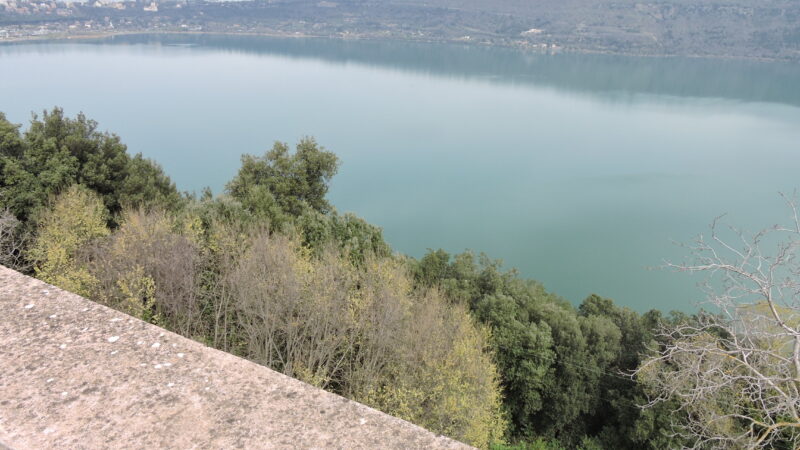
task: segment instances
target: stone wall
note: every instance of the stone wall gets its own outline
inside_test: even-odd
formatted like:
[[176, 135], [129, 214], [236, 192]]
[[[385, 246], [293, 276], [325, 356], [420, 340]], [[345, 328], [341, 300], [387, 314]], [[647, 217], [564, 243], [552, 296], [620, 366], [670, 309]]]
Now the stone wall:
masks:
[[20, 449], [141, 448], [462, 448], [466, 446], [365, 406], [324, 391], [248, 361], [214, 349], [0, 266], [0, 448]]

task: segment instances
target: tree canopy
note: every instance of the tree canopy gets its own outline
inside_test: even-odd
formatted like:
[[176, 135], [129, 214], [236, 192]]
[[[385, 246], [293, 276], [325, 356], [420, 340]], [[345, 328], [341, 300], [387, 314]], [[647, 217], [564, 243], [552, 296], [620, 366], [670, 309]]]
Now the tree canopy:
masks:
[[501, 262], [467, 252], [453, 256], [441, 250], [430, 251], [418, 261], [410, 261], [418, 285], [439, 288], [451, 301], [469, 306], [476, 318], [492, 330], [492, 343], [501, 377], [506, 408], [511, 420], [510, 436], [512, 441], [532, 442], [539, 438], [555, 439], [568, 447], [586, 446], [588, 441], [609, 448], [662, 448], [665, 442], [659, 428], [648, 426], [654, 415], [664, 411], [641, 411], [635, 405], [645, 397], [639, 386], [625, 374], [639, 366], [640, 358], [653, 338], [650, 315], [642, 316], [626, 308], [619, 308], [611, 300], [591, 295], [576, 309], [569, 302], [545, 290], [540, 283], [520, 278], [514, 270], [503, 272]]
[[279, 212], [297, 217], [304, 213], [308, 208], [325, 214], [331, 210], [331, 206], [325, 198], [328, 188], [328, 184], [338, 170], [339, 161], [335, 154], [324, 149], [312, 138], [304, 138], [297, 144], [295, 152], [291, 153], [287, 144], [276, 142], [270, 150], [260, 157], [249, 155], [242, 156], [242, 165], [237, 175], [228, 183], [226, 190], [231, 196], [240, 201], [245, 207], [268, 216], [276, 214], [270, 207], [279, 209]]
[[20, 134], [20, 126], [11, 123], [0, 112], [0, 210], [9, 209], [19, 220], [26, 221], [41, 211], [55, 195], [75, 184], [79, 184], [99, 195], [112, 221], [124, 206], [156, 204], [169, 208], [181, 200], [174, 185], [158, 165], [138, 154], [132, 157], [127, 152], [127, 148], [116, 135], [98, 131], [98, 124], [79, 113], [75, 119], [64, 116], [63, 109], [55, 108], [51, 111], [45, 111], [41, 117], [34, 115], [28, 129]]

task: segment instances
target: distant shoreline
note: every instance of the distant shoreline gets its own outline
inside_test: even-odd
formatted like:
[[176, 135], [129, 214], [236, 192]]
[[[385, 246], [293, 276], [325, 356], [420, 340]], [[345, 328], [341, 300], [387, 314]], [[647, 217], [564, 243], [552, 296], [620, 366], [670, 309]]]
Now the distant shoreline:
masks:
[[515, 45], [506, 45], [494, 43], [472, 42], [460, 40], [434, 39], [405, 39], [365, 36], [354, 36], [350, 37], [303, 34], [298, 32], [288, 33], [212, 31], [157, 31], [128, 31], [73, 34], [56, 34], [37, 36], [27, 36], [0, 40], [0, 45], [39, 42], [47, 41], [58, 42], [97, 40], [118, 36], [171, 35], [245, 36], [259, 37], [313, 39], [325, 39], [343, 41], [382, 41], [386, 42], [436, 44], [465, 45], [478, 46], [486, 48], [496, 48], [509, 49], [538, 54], [576, 54], [652, 58], [666, 59], [677, 58], [744, 61], [761, 62], [800, 63], [800, 60], [785, 58], [723, 55], [679, 54], [657, 54], [604, 51], [564, 47], [553, 49], [534, 48]]

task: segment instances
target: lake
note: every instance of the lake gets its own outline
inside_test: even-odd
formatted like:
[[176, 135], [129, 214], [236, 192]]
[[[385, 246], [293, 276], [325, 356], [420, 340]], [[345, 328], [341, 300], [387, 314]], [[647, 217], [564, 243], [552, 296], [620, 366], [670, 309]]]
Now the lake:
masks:
[[121, 137], [131, 150], [157, 160], [182, 190], [198, 191], [207, 185], [218, 193], [235, 173], [242, 153], [260, 154], [276, 140], [292, 142], [311, 135], [343, 161], [328, 197], [341, 213], [351, 211], [380, 226], [395, 250], [418, 257], [430, 248], [483, 251], [576, 303], [593, 292], [635, 309], [691, 310], [703, 296], [695, 284], [702, 279], [657, 268], [666, 260], [679, 260], [687, 253], [672, 242], [685, 242], [706, 231], [712, 218], [727, 212], [729, 222], [754, 230], [789, 218], [778, 192], [797, 188], [800, 160], [800, 64], [670, 58], [666, 59], [579, 55], [546, 55], [470, 46], [277, 38], [178, 35], [117, 37], [94, 41], [0, 45], [0, 109], [14, 122], [27, 123], [32, 112], [62, 105], [70, 116], [81, 111]]

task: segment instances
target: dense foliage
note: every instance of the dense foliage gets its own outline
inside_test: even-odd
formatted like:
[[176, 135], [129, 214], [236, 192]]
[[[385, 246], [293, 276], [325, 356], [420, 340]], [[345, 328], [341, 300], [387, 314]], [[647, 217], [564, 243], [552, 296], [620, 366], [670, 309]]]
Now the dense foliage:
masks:
[[244, 155], [239, 173], [226, 185], [226, 192], [246, 211], [256, 219], [269, 224], [271, 230], [285, 232], [296, 231], [301, 235], [305, 246], [317, 251], [331, 241], [347, 250], [353, 262], [363, 262], [365, 255], [372, 254], [387, 256], [391, 253], [389, 247], [383, 239], [380, 229], [351, 214], [339, 215], [325, 198], [328, 188], [328, 183], [337, 172], [339, 162], [336, 156], [318, 145], [314, 139], [306, 138], [299, 142], [293, 155], [285, 143], [276, 142], [273, 147], [262, 156]]
[[125, 206], [133, 206], [144, 203], [174, 208], [180, 197], [173, 184], [157, 165], [138, 154], [132, 157], [117, 136], [97, 131], [97, 123], [80, 114], [74, 119], [65, 117], [62, 109], [56, 108], [44, 113], [41, 119], [35, 116], [25, 134], [19, 133], [19, 126], [7, 121], [4, 114], [0, 112], [0, 210], [9, 209], [19, 220], [27, 221], [35, 218], [55, 195], [75, 184], [79, 184], [99, 195], [112, 220]]
[[645, 402], [641, 388], [627, 374], [639, 365], [641, 356], [653, 342], [652, 330], [661, 320], [657, 311], [641, 316], [631, 310], [614, 305], [611, 300], [591, 295], [576, 309], [567, 301], [546, 291], [540, 283], [522, 279], [513, 271], [501, 272], [500, 263], [482, 255], [478, 259], [470, 252], [452, 256], [441, 250], [431, 251], [420, 260], [411, 262], [416, 281], [422, 286], [437, 287], [453, 302], [467, 306], [476, 318], [492, 330], [492, 342], [502, 379], [506, 407], [511, 419], [510, 438], [514, 441], [533, 441], [539, 438], [554, 440], [567, 447], [606, 448], [663, 448], [671, 443], [663, 434], [664, 418], [658, 416], [658, 411], [638, 409], [637, 405]]
[[688, 318], [665, 318], [655, 311], [641, 315], [599, 296], [591, 295], [578, 308], [482, 254], [431, 251], [419, 260], [393, 254], [378, 229], [353, 215], [339, 215], [324, 197], [338, 166], [338, 158], [311, 139], [303, 139], [293, 152], [280, 142], [262, 156], [243, 156], [241, 169], [222, 195], [181, 196], [157, 166], [139, 156], [130, 157], [117, 136], [96, 131], [97, 124], [80, 115], [72, 120], [56, 109], [34, 119], [24, 133], [0, 116], [0, 261], [33, 273], [40, 278], [146, 320], [434, 430], [481, 447], [558, 448], [665, 448], [681, 444], [670, 432], [669, 402], [644, 410], [636, 406], [646, 402], [645, 387], [629, 376], [649, 350], [663, 344], [652, 334], [658, 325]]

